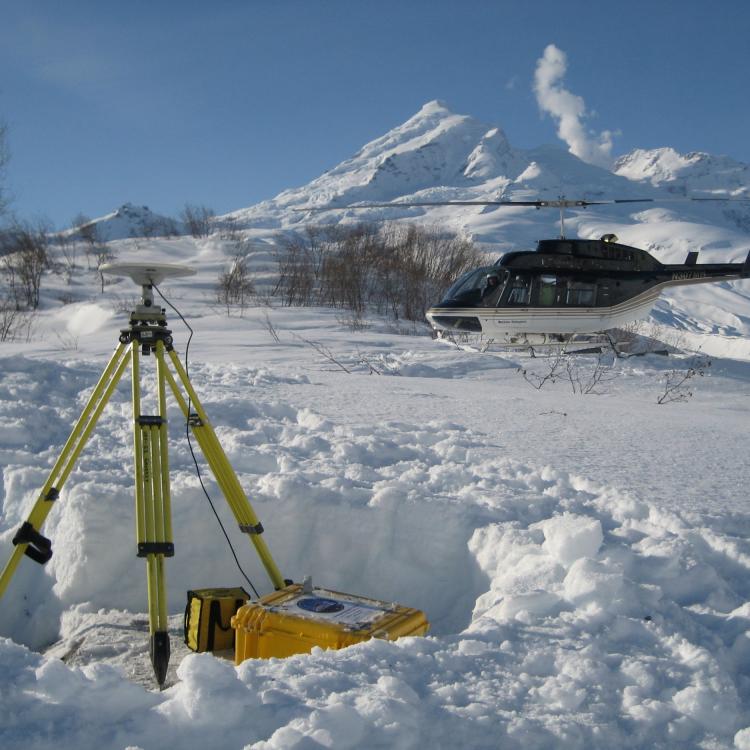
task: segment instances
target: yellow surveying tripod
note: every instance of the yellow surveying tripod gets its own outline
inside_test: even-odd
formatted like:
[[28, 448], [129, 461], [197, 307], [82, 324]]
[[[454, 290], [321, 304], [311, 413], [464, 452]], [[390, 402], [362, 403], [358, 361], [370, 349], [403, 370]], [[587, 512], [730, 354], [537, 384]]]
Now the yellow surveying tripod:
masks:
[[[4, 593], [24, 553], [39, 564], [45, 564], [52, 556], [51, 541], [41, 534], [41, 528], [128, 364], [132, 371], [132, 396], [135, 473], [135, 509], [137, 556], [146, 559], [150, 634], [150, 656], [157, 682], [162, 686], [166, 677], [170, 653], [164, 558], [175, 555], [172, 534], [167, 427], [166, 392], [169, 387], [243, 533], [248, 534], [275, 588], [283, 588], [287, 582], [283, 579], [262, 536], [263, 529], [220, 444], [183, 367], [173, 348], [171, 332], [166, 326], [165, 310], [154, 305], [152, 288], [166, 278], [194, 274], [192, 269], [176, 265], [110, 264], [102, 268], [105, 272], [129, 276], [142, 287], [142, 301], [130, 314], [129, 326], [121, 331], [118, 346], [95, 387], [48, 477], [28, 517], [13, 538], [14, 551], [0, 576], [0, 598]], [[154, 354], [156, 383], [155, 396], [157, 413], [149, 415], [141, 413], [140, 355]]]

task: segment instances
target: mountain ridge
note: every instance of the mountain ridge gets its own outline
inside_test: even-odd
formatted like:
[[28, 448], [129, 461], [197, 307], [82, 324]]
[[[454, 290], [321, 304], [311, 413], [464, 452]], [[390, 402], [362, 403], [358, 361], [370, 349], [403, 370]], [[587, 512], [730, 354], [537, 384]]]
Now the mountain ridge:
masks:
[[[288, 188], [270, 199], [216, 217], [217, 227], [231, 223], [238, 228], [257, 232], [292, 229], [313, 220], [320, 222], [424, 218], [466, 228], [468, 211], [410, 210], [345, 211], [343, 207], [360, 202], [553, 199], [563, 195], [576, 199], [647, 198], [671, 199], [692, 195], [734, 198], [750, 198], [750, 166], [729, 157], [697, 152], [681, 154], [669, 146], [653, 149], [636, 149], [619, 157], [611, 170], [585, 162], [561, 146], [548, 144], [529, 149], [514, 148], [500, 126], [453, 112], [443, 101], [431, 100], [401, 124], [362, 146], [357, 152], [304, 185]], [[129, 226], [123, 222], [123, 208], [92, 223], [102, 227], [102, 236], [111, 239], [145, 235], [143, 227], [169, 223], [164, 217], [135, 217]], [[741, 206], [713, 214], [744, 232], [750, 231], [750, 209]], [[306, 207], [339, 207], [339, 212], [313, 214], [300, 210]], [[174, 222], [179, 233], [185, 228]], [[113, 226], [116, 218], [122, 226]]]

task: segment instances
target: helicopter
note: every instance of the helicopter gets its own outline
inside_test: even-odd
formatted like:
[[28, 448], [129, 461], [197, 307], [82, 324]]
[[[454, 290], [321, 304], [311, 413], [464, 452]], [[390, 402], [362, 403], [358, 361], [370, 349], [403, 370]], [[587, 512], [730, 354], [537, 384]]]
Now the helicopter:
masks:
[[691, 197], [670, 199], [646, 198], [598, 200], [569, 200], [561, 197], [557, 200], [518, 201], [462, 201], [369, 203], [343, 207], [348, 209], [421, 207], [455, 205], [462, 206], [525, 206], [539, 208], [558, 208], [560, 212], [560, 238], [539, 241], [536, 249], [507, 252], [495, 264], [468, 271], [453, 283], [440, 301], [426, 311], [427, 320], [439, 336], [455, 333], [483, 334], [498, 343], [524, 346], [532, 344], [562, 343], [619, 328], [647, 316], [662, 291], [673, 286], [716, 282], [750, 277], [750, 251], [743, 263], [698, 264], [698, 251], [690, 251], [682, 264], [663, 264], [645, 250], [620, 243], [614, 234], [605, 234], [599, 239], [569, 239], [565, 237], [564, 209], [606, 204], [651, 203], [667, 200], [692, 201], [723, 201], [739, 199]]

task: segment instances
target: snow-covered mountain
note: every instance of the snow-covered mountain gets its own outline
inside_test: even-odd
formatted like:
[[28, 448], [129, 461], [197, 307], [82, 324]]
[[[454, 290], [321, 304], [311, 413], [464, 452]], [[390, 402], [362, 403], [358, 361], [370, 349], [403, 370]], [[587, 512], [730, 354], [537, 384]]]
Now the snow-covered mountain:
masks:
[[[644, 206], [606, 207], [570, 213], [568, 228], [585, 237], [600, 230], [611, 231], [656, 222], [689, 222], [750, 234], [750, 203], [702, 204], [673, 202], [678, 196], [750, 198], [750, 166], [725, 156], [697, 153], [681, 154], [669, 147], [648, 150], [637, 149], [617, 159], [611, 171], [582, 161], [559, 145], [543, 145], [529, 150], [513, 147], [500, 126], [452, 112], [442, 101], [430, 101], [405, 122], [362, 147], [357, 153], [303, 186], [287, 189], [273, 198], [216, 218], [217, 227], [227, 223], [260, 235], [313, 223], [353, 222], [365, 220], [417, 221], [444, 226], [501, 250], [520, 245], [528, 246], [557, 233], [557, 213], [514, 208], [452, 207], [397, 209], [341, 210], [320, 213], [304, 211], [304, 207], [348, 206], [359, 202], [550, 199], [562, 196], [585, 199], [632, 198], [665, 199], [658, 213], [643, 211]], [[186, 233], [183, 223], [128, 203], [111, 213], [90, 222], [104, 240]], [[679, 255], [696, 232], [672, 226], [674, 244], [627, 231], [629, 241], [669, 253], [671, 244], [679, 245]]]
[[[304, 186], [285, 190], [274, 198], [226, 215], [240, 226], [256, 230], [289, 228], [312, 222], [372, 220], [419, 220], [446, 224], [484, 243], [532, 242], [551, 233], [557, 218], [552, 214], [526, 209], [459, 208], [379, 209], [315, 213], [298, 210], [304, 207], [345, 206], [359, 202], [556, 198], [563, 194], [571, 198], [662, 198], [674, 200], [675, 196], [750, 197], [750, 167], [727, 157], [696, 153], [681, 155], [669, 147], [647, 151], [639, 149], [618, 159], [612, 171], [586, 163], [559, 146], [547, 145], [532, 149], [513, 148], [500, 127], [454, 113], [442, 102], [432, 101], [401, 125], [365, 145], [359, 152]], [[696, 205], [687, 203], [676, 208], [679, 216], [746, 231], [750, 228], [750, 212], [742, 204], [701, 206], [702, 213], [696, 215]], [[610, 209], [603, 214], [631, 224], [641, 223], [638, 209]]]

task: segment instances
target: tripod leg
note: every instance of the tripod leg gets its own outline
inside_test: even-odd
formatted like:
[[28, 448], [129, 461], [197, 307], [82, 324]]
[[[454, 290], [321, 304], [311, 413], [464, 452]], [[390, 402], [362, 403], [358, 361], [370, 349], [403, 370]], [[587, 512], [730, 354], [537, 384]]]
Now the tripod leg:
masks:
[[195, 436], [217, 483], [221, 489], [242, 531], [248, 534], [275, 588], [282, 589], [286, 584], [262, 536], [263, 527], [256, 515], [246, 495], [211, 426], [207, 416], [174, 350], [168, 349], [170, 360], [196, 413], [191, 415], [188, 405], [171, 373], [165, 367], [165, 375], [173, 393]]
[[166, 439], [166, 405], [164, 381], [163, 346], [160, 340], [156, 351], [158, 388], [159, 416], [141, 415], [139, 355], [137, 342], [132, 343], [134, 441], [135, 463], [136, 529], [138, 556], [146, 558], [150, 636], [150, 652], [152, 664], [158, 684], [162, 686], [166, 678], [170, 652], [164, 558], [175, 554], [171, 536], [168, 467]]
[[125, 345], [120, 343], [103, 372], [50, 473], [28, 517], [13, 539], [14, 550], [0, 577], [0, 597], [3, 595], [24, 553], [39, 564], [45, 564], [52, 556], [51, 542], [40, 533], [41, 528], [91, 434], [102, 412], [118, 383], [128, 362]]

